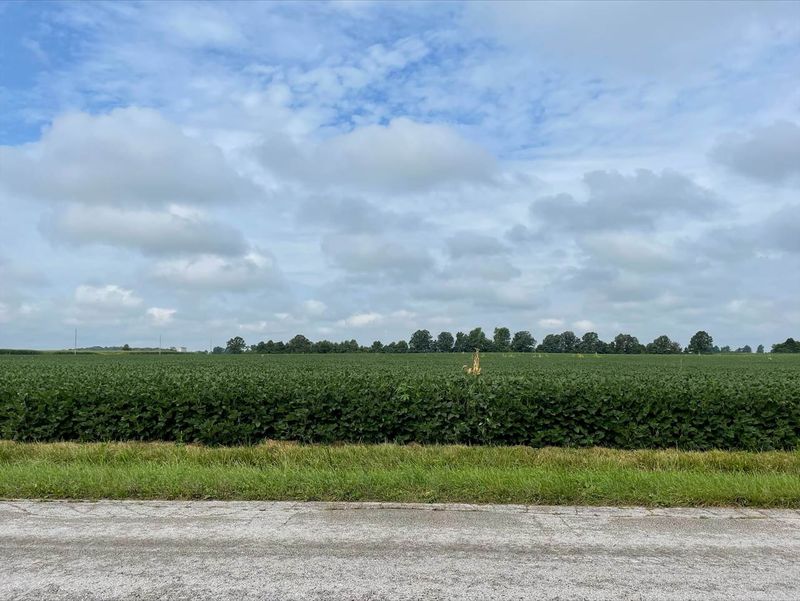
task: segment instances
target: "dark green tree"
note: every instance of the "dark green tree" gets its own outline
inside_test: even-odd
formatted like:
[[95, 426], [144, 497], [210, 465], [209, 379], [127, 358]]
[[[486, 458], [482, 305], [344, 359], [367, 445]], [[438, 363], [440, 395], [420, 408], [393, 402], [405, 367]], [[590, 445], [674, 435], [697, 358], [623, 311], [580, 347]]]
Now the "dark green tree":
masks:
[[577, 352], [579, 340], [575, 334], [571, 331], [566, 331], [561, 334], [561, 352], [568, 353], [572, 353]]
[[599, 351], [601, 342], [597, 333], [595, 332], [585, 332], [577, 346], [578, 353], [598, 353]]
[[681, 346], [677, 342], [671, 341], [669, 337], [664, 335], [658, 337], [652, 342], [647, 345], [645, 352], [652, 354], [674, 354], [682, 352]]
[[705, 331], [697, 331], [691, 338], [687, 348], [687, 352], [695, 354], [710, 354], [714, 352], [713, 338]]
[[409, 350], [416, 353], [423, 352], [431, 352], [433, 349], [433, 339], [431, 333], [427, 330], [418, 330], [413, 333], [409, 342]]
[[462, 332], [457, 332], [454, 343], [454, 348], [452, 349], [456, 352], [466, 352], [470, 350], [468, 338], [466, 334]]
[[511, 337], [510, 330], [505, 327], [494, 328], [493, 343], [493, 350], [499, 352], [508, 352], [511, 348]]
[[239, 336], [237, 336], [227, 341], [225, 352], [232, 354], [238, 354], [243, 353], [247, 346], [243, 338]]
[[519, 331], [515, 333], [511, 342], [511, 349], [515, 352], [530, 352], [534, 350], [536, 342], [535, 340], [529, 331]]
[[765, 353], [764, 352], [764, 348], [763, 344], [759, 344], [757, 347], [756, 353], [761, 354]]
[[127, 343], [123, 345], [122, 350], [125, 351], [130, 351], [131, 349], [131, 348]]
[[468, 346], [469, 350], [475, 350], [484, 351], [488, 350], [490, 343], [482, 329], [483, 328], [477, 327], [470, 331], [467, 337]]
[[547, 334], [537, 349], [539, 352], [550, 353], [559, 353], [563, 352], [563, 344], [560, 334]]
[[791, 337], [782, 343], [773, 344], [771, 352], [774, 353], [800, 353], [800, 341], [796, 341]]
[[450, 352], [453, 350], [454, 342], [454, 337], [450, 332], [444, 331], [438, 335], [435, 345], [437, 352]]
[[286, 351], [290, 353], [309, 353], [312, 349], [312, 342], [302, 334], [297, 334], [286, 345]]
[[225, 351], [224, 347], [216, 346], [212, 349], [212, 354], [223, 354]]
[[620, 354], [638, 354], [644, 352], [645, 346], [641, 345], [636, 337], [629, 334], [619, 333], [614, 340], [614, 352]]
[[383, 352], [384, 348], [382, 343], [378, 340], [377, 340], [372, 343], [372, 344], [370, 348], [370, 351], [374, 353], [379, 353]]

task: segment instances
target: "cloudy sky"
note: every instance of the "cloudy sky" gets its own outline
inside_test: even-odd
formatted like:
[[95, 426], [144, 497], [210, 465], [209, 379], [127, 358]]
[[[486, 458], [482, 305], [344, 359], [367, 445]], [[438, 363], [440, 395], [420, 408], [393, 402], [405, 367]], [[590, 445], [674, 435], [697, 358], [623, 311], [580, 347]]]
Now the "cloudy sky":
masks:
[[328, 4], [62, 3], [0, 3], [0, 347], [64, 348], [78, 327], [81, 345], [164, 344], [203, 348], [239, 334], [250, 343], [302, 333], [313, 339], [406, 340], [415, 328], [455, 331], [500, 325], [531, 330], [539, 341], [547, 332], [596, 330], [604, 339], [628, 331], [646, 342], [665, 332], [685, 345], [693, 331], [707, 329], [719, 345], [770, 344], [800, 332], [800, 3], [575, 3], [409, 4], [338, 2]]

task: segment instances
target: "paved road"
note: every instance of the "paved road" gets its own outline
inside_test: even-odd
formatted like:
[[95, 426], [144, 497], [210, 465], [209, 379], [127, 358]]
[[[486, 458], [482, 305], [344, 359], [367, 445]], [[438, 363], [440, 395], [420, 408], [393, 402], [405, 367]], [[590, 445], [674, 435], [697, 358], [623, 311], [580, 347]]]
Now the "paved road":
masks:
[[558, 507], [227, 502], [0, 502], [0, 599], [134, 599], [387, 600], [467, 599], [638, 600], [643, 599], [800, 600], [800, 511], [662, 510]]

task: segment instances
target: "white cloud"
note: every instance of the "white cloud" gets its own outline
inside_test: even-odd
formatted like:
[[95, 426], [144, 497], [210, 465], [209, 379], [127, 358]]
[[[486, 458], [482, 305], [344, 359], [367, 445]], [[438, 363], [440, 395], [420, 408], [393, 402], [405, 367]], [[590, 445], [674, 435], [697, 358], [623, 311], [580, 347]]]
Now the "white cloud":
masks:
[[74, 300], [79, 307], [88, 309], [107, 310], [134, 309], [139, 307], [142, 303], [142, 299], [136, 296], [132, 290], [123, 288], [117, 285], [110, 284], [103, 286], [80, 285], [75, 289]]
[[322, 315], [326, 312], [327, 308], [326, 304], [320, 300], [309, 299], [302, 303], [303, 310], [309, 315], [317, 317]]
[[255, 189], [229, 166], [221, 150], [204, 139], [192, 138], [152, 109], [136, 108], [117, 108], [106, 114], [68, 113], [57, 117], [37, 142], [15, 147], [0, 147], [0, 189], [5, 188], [10, 194], [49, 202], [115, 205], [150, 205], [227, 203], [256, 194]]
[[323, 238], [322, 249], [326, 256], [337, 266], [348, 272], [359, 274], [381, 273], [395, 277], [402, 277], [406, 279], [415, 279], [432, 267], [433, 262], [427, 251], [414, 246], [410, 243], [404, 243], [382, 236], [363, 234], [359, 235], [330, 235]]
[[338, 325], [348, 327], [354, 327], [358, 328], [377, 323], [383, 320], [384, 318], [382, 314], [374, 312], [367, 313], [360, 313], [354, 314], [342, 320], [339, 320]]
[[557, 318], [543, 318], [538, 321], [538, 325], [543, 328], [561, 328], [564, 324], [564, 320]]
[[273, 257], [261, 251], [254, 250], [241, 257], [223, 257], [212, 255], [203, 255], [191, 258], [162, 261], [156, 264], [153, 275], [159, 281], [167, 285], [180, 288], [222, 292], [240, 292], [265, 288], [282, 284], [282, 278]]
[[559, 194], [538, 199], [530, 207], [531, 215], [545, 235], [556, 229], [576, 232], [585, 231], [632, 229], [648, 230], [665, 221], [690, 216], [696, 219], [705, 219], [720, 208], [720, 202], [712, 191], [698, 185], [685, 175], [668, 169], [658, 173], [645, 169], [638, 169], [633, 175], [626, 175], [616, 171], [594, 171], [584, 174], [583, 181], [589, 192], [586, 202], [578, 201], [569, 194]]
[[338, 185], [358, 190], [389, 193], [414, 192], [428, 190], [444, 184], [471, 182], [489, 183], [495, 167], [495, 161], [488, 152], [464, 138], [447, 125], [419, 123], [407, 118], [395, 118], [387, 125], [367, 125], [316, 144], [310, 142], [300, 145], [285, 139], [275, 138], [266, 143], [262, 154], [266, 167], [277, 173], [311, 185]]
[[583, 319], [585, 320], [578, 320], [572, 323], [572, 326], [577, 330], [583, 332], [587, 332], [592, 331], [596, 328], [592, 321]]
[[171, 322], [176, 314], [176, 309], [172, 309], [155, 307], [147, 308], [146, 315], [157, 325], [163, 325]]
[[766, 182], [778, 183], [793, 179], [800, 179], [800, 125], [789, 121], [780, 121], [768, 126], [757, 128], [745, 135], [730, 134], [720, 139], [712, 150], [711, 156], [726, 167], [745, 176]]
[[233, 227], [211, 219], [201, 213], [173, 206], [163, 211], [120, 209], [110, 207], [91, 207], [83, 205], [72, 205], [48, 218], [43, 225], [43, 230], [53, 239], [75, 245], [102, 244], [137, 250], [150, 255], [199, 254], [239, 255], [246, 251], [247, 245], [241, 233]]
[[467, 231], [459, 231], [447, 240], [448, 251], [453, 258], [457, 258], [475, 256], [482, 256], [504, 254], [508, 252], [508, 248], [495, 237], [477, 232]]
[[514, 51], [527, 50], [545, 64], [555, 64], [592, 73], [649, 75], [658, 73], [660, 77], [688, 76], [706, 70], [725, 60], [732, 64], [751, 62], [765, 46], [789, 43], [798, 39], [800, 10], [790, 2], [747, 2], [725, 3], [708, 1], [691, 3], [677, 2], [510, 2], [470, 3], [468, 15], [473, 26], [488, 31], [514, 46]]

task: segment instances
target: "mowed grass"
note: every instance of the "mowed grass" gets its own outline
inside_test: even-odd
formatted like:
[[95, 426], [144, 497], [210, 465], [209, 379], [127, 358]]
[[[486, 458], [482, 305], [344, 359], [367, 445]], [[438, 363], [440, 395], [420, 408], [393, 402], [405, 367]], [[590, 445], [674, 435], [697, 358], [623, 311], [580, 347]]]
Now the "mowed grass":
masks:
[[684, 452], [672, 450], [633, 450], [458, 446], [341, 445], [302, 445], [278, 442], [245, 447], [208, 447], [163, 443], [19, 443], [0, 441], [0, 498], [121, 499], [190, 499], [363, 501], [615, 505], [800, 507], [800, 452]]

